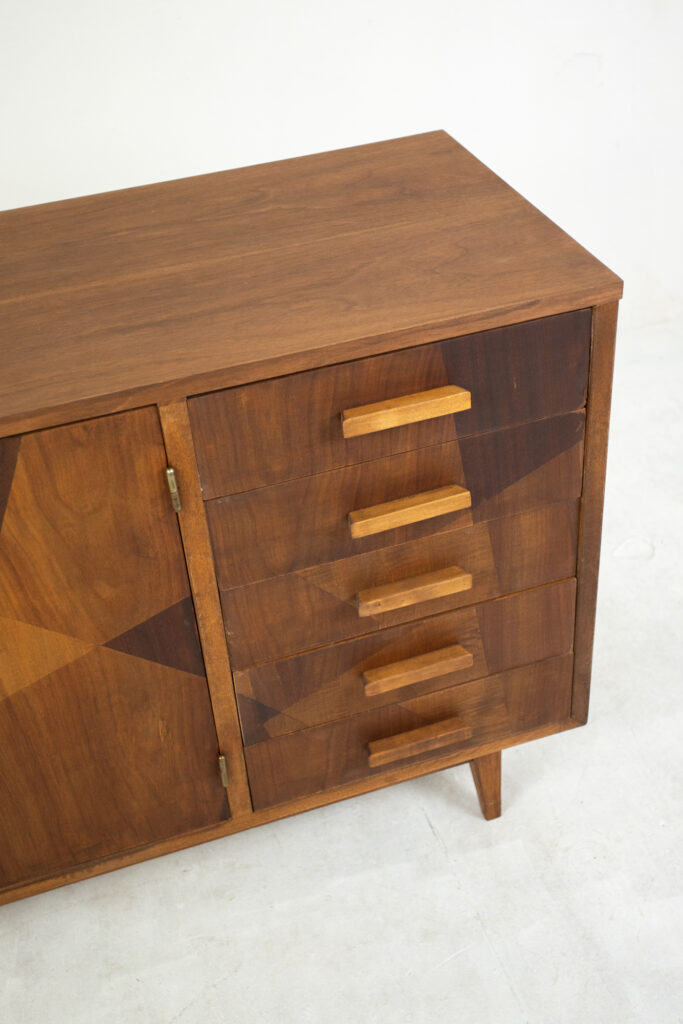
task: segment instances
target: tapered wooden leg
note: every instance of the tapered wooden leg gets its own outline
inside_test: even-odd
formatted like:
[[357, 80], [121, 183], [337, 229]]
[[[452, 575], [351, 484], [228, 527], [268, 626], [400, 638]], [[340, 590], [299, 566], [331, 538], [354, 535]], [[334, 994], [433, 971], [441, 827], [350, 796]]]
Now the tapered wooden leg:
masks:
[[501, 815], [501, 751], [483, 756], [469, 762], [477, 793], [482, 813], [486, 820], [491, 820]]

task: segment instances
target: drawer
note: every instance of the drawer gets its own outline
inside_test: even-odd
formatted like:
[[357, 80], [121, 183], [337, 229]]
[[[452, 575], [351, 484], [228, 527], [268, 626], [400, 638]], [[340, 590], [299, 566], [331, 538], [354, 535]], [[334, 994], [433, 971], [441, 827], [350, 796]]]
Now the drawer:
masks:
[[[349, 717], [379, 706], [499, 672], [517, 666], [565, 654], [572, 649], [575, 600], [575, 579], [571, 579], [393, 628], [295, 657], [233, 673], [245, 746], [249, 746], [261, 740]], [[423, 658], [422, 665], [415, 665], [415, 658]]]
[[[204, 497], [208, 499], [316, 474], [516, 424], [541, 419], [582, 408], [585, 402], [592, 311], [586, 309], [476, 334], [195, 397], [188, 404]], [[419, 403], [404, 400], [408, 396], [454, 386], [470, 393], [471, 407], [448, 413], [443, 410], [464, 404], [454, 396], [437, 395]], [[342, 412], [378, 402], [390, 404], [374, 415], [347, 419], [346, 430], [371, 432], [343, 436]], [[428, 418], [393, 426], [416, 415]]]
[[[575, 575], [578, 526], [578, 501], [542, 506], [524, 513], [365, 553], [220, 593], [232, 665], [236, 669], [270, 661], [445, 611]], [[439, 573], [458, 568], [471, 576], [471, 587], [440, 597], [425, 599], [425, 590], [413, 582], [427, 574]], [[373, 615], [359, 615], [359, 593], [364, 603], [375, 603]]]
[[[516, 513], [548, 503], [574, 499], [581, 495], [584, 417], [583, 411], [480, 435], [257, 490], [208, 501], [206, 507], [219, 585], [223, 590], [408, 541]], [[468, 507], [407, 525], [359, 537], [352, 536], [348, 514], [453, 485], [469, 490]]]
[[258, 810], [408, 766], [440, 758], [450, 755], [453, 763], [475, 757], [477, 748], [487, 744], [505, 745], [531, 731], [566, 722], [569, 717], [572, 680], [572, 655], [526, 666], [380, 708], [332, 724], [270, 739], [248, 747], [245, 753], [254, 810]]

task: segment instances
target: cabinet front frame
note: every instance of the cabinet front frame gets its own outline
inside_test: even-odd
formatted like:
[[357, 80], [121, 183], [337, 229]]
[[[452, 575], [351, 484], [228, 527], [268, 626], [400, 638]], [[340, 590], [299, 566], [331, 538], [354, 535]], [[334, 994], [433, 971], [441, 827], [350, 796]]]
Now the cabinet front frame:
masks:
[[[600, 546], [611, 387], [618, 301], [592, 307], [591, 349], [586, 410], [586, 438], [580, 513], [573, 685], [571, 714], [564, 720], [490, 744], [435, 756], [427, 762], [403, 765], [374, 777], [254, 813], [251, 806], [225, 636], [186, 401], [199, 390], [191, 381], [168, 388], [146, 389], [144, 400], [156, 399], [168, 461], [176, 466], [185, 503], [179, 520], [220, 747], [229, 759], [231, 819], [220, 824], [201, 828], [139, 848], [79, 865], [53, 876], [13, 885], [0, 892], [0, 905], [5, 903], [158, 856], [440, 770], [584, 724], [587, 719]], [[326, 365], [369, 354], [368, 347], [349, 345], [338, 351], [329, 349], [299, 366], [291, 359], [285, 372]], [[450, 330], [430, 327], [402, 342], [385, 341], [377, 351], [387, 351], [459, 336]], [[248, 380], [266, 379], [283, 373], [281, 363], [276, 361], [244, 376], [233, 372], [231, 381], [214, 374], [211, 390]], [[66, 408], [24, 419], [24, 424], [77, 422]], [[142, 393], [118, 403], [118, 408], [143, 409]], [[103, 399], [91, 405], [93, 414], [107, 403]], [[504, 317], [497, 317], [490, 326], [509, 323]], [[90, 416], [87, 406], [80, 406], [75, 412]], [[6, 424], [3, 433], [13, 433]]]

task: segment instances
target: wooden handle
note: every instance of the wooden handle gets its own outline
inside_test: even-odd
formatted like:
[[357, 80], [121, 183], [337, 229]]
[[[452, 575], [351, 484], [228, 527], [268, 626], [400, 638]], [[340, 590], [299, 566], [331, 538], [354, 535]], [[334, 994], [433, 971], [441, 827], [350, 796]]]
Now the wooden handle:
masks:
[[362, 673], [365, 681], [364, 691], [366, 696], [373, 696], [471, 667], [474, 663], [472, 654], [459, 645], [452, 645], [401, 661], [368, 670]]
[[457, 484], [444, 487], [358, 510], [349, 513], [348, 518], [352, 538], [359, 538], [439, 516], [471, 506], [471, 493]]
[[439, 417], [471, 408], [471, 395], [469, 391], [455, 385], [447, 386], [349, 409], [342, 412], [342, 424], [343, 436], [347, 438], [392, 428], [411, 423]]
[[371, 768], [383, 766], [410, 757], [431, 751], [455, 742], [471, 738], [473, 729], [463, 724], [461, 718], [453, 717], [448, 719], [380, 740], [369, 742], [368, 747], [368, 763]]
[[364, 617], [383, 613], [400, 608], [446, 596], [472, 588], [472, 575], [455, 566], [361, 591], [357, 595], [356, 599], [359, 616]]

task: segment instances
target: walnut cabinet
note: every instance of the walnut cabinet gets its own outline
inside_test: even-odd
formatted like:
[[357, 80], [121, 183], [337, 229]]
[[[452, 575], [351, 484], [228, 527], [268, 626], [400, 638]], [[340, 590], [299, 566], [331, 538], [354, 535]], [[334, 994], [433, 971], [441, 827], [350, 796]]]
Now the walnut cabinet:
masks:
[[0, 900], [5, 901], [452, 765], [468, 761], [485, 818], [500, 814], [501, 750], [582, 724], [587, 719], [613, 355], [620, 280], [445, 133], [436, 132], [353, 149], [1, 213], [0, 238]]

